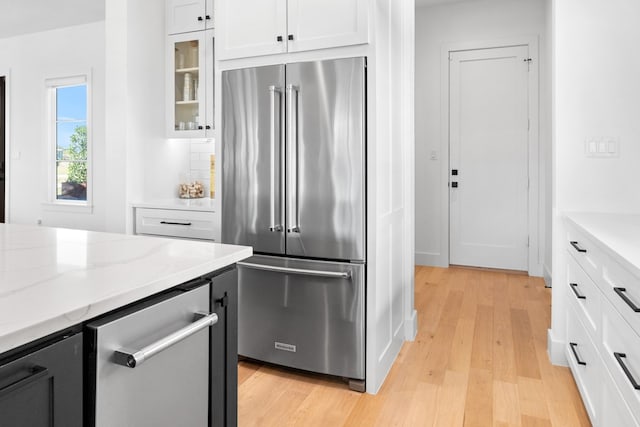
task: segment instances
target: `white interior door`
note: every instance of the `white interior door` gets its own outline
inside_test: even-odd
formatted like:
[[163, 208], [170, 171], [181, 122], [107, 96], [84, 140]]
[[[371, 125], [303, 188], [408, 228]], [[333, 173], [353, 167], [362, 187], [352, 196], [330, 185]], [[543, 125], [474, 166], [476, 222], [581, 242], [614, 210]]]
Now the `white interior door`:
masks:
[[528, 46], [509, 47], [450, 52], [450, 169], [449, 173], [450, 191], [450, 264], [520, 270], [528, 270], [528, 96]]

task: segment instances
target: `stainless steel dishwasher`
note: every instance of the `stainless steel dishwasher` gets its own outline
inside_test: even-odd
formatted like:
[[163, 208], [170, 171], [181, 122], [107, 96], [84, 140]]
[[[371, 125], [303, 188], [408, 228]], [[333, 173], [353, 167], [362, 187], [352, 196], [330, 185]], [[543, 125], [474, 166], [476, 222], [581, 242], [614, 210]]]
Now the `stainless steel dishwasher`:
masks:
[[87, 325], [88, 338], [88, 382], [95, 392], [90, 394], [95, 398], [88, 406], [87, 425], [122, 427], [169, 426], [206, 426], [209, 421], [209, 359], [210, 337], [209, 328], [217, 323], [217, 314], [210, 314], [210, 287], [206, 281], [199, 286], [189, 290], [174, 290], [127, 308]]

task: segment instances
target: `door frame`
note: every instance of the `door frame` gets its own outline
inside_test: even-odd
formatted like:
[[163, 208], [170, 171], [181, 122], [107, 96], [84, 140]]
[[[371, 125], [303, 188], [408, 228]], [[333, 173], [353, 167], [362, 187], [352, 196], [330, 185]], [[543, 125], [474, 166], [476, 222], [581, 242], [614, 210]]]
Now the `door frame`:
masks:
[[539, 111], [539, 47], [538, 36], [521, 36], [490, 40], [453, 43], [443, 44], [441, 51], [441, 116], [440, 131], [441, 174], [440, 178], [441, 186], [440, 200], [441, 206], [441, 239], [440, 246], [442, 250], [440, 257], [443, 266], [449, 266], [450, 258], [450, 226], [449, 222], [450, 214], [450, 201], [449, 180], [450, 158], [449, 154], [450, 146], [449, 126], [450, 122], [450, 83], [449, 79], [450, 67], [449, 52], [486, 49], [527, 45], [529, 49], [529, 55], [531, 59], [528, 84], [529, 90], [529, 113], [530, 122], [528, 147], [529, 179], [528, 210], [529, 219], [528, 224], [529, 241], [528, 258], [528, 274], [532, 276], [543, 276], [543, 255], [541, 250], [541, 237], [543, 232], [540, 228], [540, 174]]
[[0, 67], [0, 76], [5, 77], [5, 145], [5, 206], [4, 204], [5, 212], [4, 219], [6, 223], [10, 223], [10, 189], [11, 165], [12, 165], [10, 153], [11, 153], [11, 119], [10, 121], [11, 114], [10, 103], [11, 97], [11, 72], [10, 68], [4, 68]]

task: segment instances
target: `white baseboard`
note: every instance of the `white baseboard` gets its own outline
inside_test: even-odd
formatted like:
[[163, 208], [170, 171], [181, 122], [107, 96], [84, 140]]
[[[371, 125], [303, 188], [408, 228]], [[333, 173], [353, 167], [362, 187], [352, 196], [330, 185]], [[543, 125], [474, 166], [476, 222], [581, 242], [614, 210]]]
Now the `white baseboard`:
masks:
[[565, 345], [564, 341], [558, 340], [554, 335], [552, 330], [548, 328], [548, 353], [550, 360], [553, 365], [564, 366], [568, 366], [568, 362], [564, 351]]
[[552, 275], [550, 270], [546, 264], [543, 268], [543, 276], [545, 284], [545, 285], [547, 288], [551, 288], [552, 286]]
[[414, 309], [410, 316], [406, 319], [404, 323], [405, 331], [405, 341], [414, 341], [416, 337], [418, 328], [418, 324], [417, 311]]
[[420, 252], [415, 252], [415, 264], [418, 265], [425, 266], [444, 267], [448, 267], [447, 260], [444, 260], [442, 254], [438, 253]]

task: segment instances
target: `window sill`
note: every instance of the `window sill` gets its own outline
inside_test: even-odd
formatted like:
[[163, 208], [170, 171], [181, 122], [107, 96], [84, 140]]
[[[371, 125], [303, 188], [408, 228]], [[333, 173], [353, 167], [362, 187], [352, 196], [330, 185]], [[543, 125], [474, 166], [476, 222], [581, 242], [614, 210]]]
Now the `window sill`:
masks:
[[42, 205], [44, 211], [54, 212], [73, 213], [84, 213], [91, 214], [93, 210], [93, 205], [87, 203], [79, 202], [67, 202], [57, 201], [55, 202], [43, 202]]

